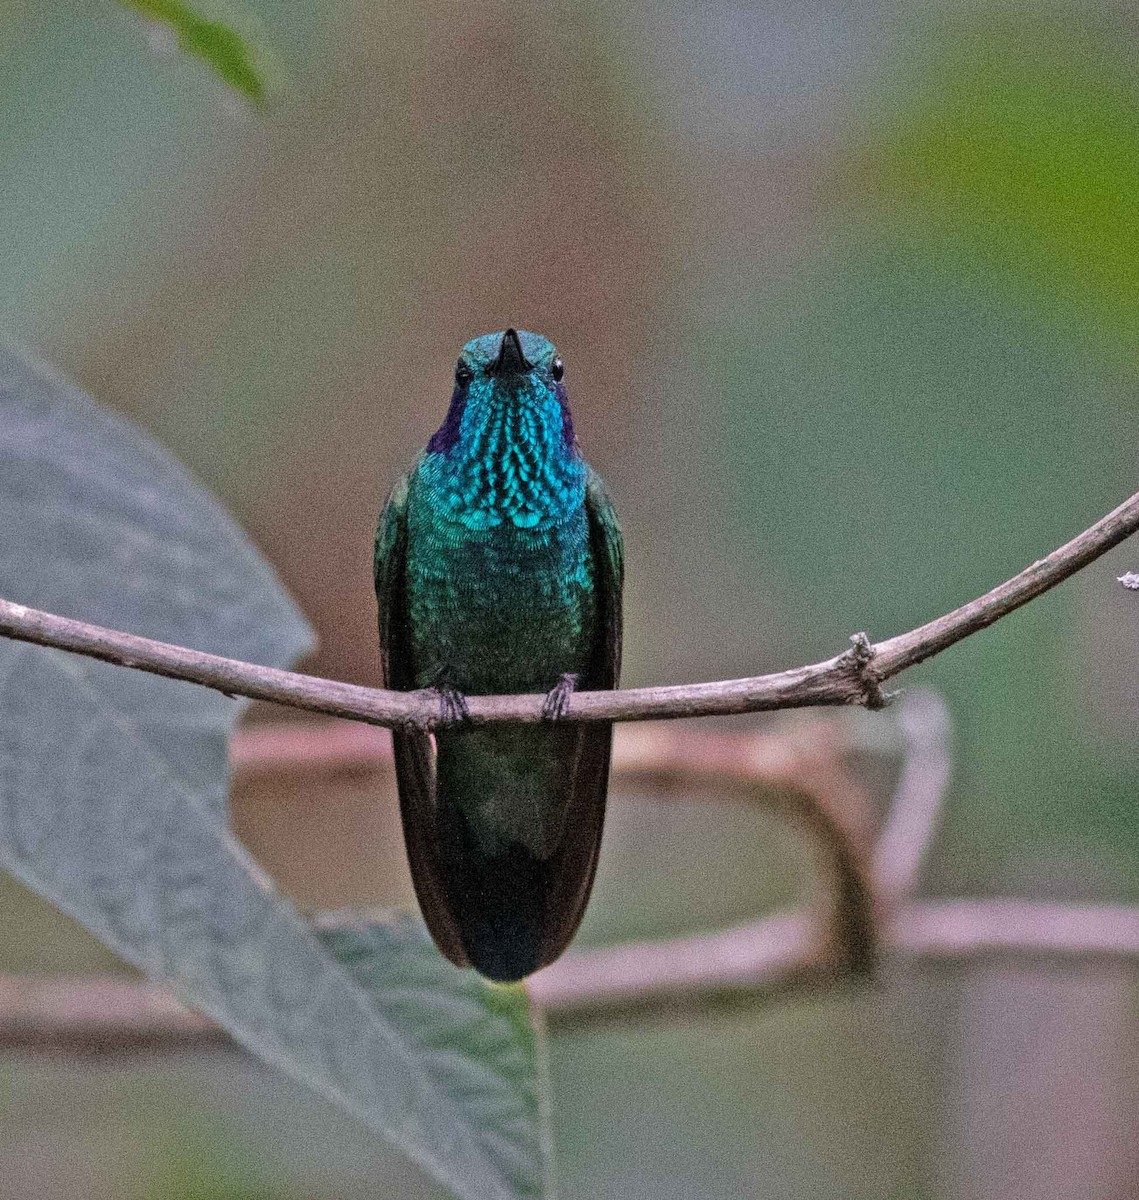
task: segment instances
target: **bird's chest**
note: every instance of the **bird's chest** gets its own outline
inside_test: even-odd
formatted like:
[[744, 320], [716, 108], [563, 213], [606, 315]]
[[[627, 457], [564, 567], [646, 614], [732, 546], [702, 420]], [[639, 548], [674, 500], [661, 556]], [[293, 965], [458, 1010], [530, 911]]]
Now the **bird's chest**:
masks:
[[407, 583], [413, 661], [417, 686], [450, 686], [469, 693], [546, 690], [564, 673], [584, 670], [593, 638], [595, 614], [594, 583], [589, 553], [587, 518], [583, 507], [548, 527], [530, 530], [507, 523], [487, 530], [471, 530], [421, 504], [409, 507]]

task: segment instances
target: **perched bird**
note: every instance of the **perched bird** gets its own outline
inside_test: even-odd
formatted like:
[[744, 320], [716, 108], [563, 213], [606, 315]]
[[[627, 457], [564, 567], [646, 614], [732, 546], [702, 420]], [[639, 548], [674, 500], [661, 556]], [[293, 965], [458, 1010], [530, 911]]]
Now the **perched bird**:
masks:
[[[573, 690], [612, 688], [617, 684], [621, 647], [622, 540], [614, 511], [601, 483], [579, 452], [563, 382], [564, 363], [543, 336], [512, 329], [470, 340], [458, 358], [449, 412], [408, 474], [395, 485], [380, 516], [374, 553], [382, 662], [387, 687], [436, 690], [443, 719], [433, 736], [408, 728], [393, 733], [402, 822], [414, 883], [428, 927], [445, 957], [497, 981], [515, 981], [556, 959], [575, 933], [588, 899], [600, 846], [609, 772], [612, 727], [560, 722]], [[465, 727], [465, 695], [546, 692], [545, 720], [536, 726]]]

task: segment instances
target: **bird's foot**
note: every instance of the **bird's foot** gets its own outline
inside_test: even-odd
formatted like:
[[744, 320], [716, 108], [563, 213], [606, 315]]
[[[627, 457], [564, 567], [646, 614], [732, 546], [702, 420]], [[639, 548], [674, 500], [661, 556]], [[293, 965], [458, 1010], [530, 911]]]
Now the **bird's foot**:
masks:
[[439, 715], [438, 720], [441, 725], [448, 725], [457, 724], [469, 719], [469, 710], [465, 696], [457, 690], [447, 687], [435, 689], [439, 704]]
[[565, 673], [547, 694], [542, 709], [542, 719], [547, 720], [558, 720], [565, 716], [570, 707], [570, 699], [576, 687], [578, 679], [577, 675], [573, 673]]
[[423, 703], [418, 715], [410, 724], [421, 733], [434, 733], [437, 729], [453, 726], [461, 723], [469, 718], [469, 712], [465, 696], [460, 692], [452, 688], [435, 685], [419, 689], [414, 695], [422, 699]]

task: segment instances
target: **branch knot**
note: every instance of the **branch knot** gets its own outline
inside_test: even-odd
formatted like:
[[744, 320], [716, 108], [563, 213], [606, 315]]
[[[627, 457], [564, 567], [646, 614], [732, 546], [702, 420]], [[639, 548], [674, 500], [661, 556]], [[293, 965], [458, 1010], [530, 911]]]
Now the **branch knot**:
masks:
[[852, 647], [846, 654], [853, 668], [853, 673], [862, 693], [862, 704], [870, 710], [881, 710], [889, 704], [896, 694], [883, 692], [881, 682], [871, 667], [877, 652], [875, 646], [864, 631], [851, 636]]

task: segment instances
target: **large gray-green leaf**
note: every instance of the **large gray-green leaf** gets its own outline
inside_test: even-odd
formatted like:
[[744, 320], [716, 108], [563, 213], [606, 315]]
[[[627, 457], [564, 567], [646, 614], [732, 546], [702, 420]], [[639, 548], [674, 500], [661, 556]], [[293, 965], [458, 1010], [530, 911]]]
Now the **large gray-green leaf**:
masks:
[[404, 914], [378, 914], [369, 919], [347, 912], [324, 913], [315, 925], [319, 938], [383, 1011], [413, 1034], [424, 1055], [423, 1067], [438, 1086], [485, 1116], [480, 1131], [488, 1147], [514, 1178], [525, 1181], [532, 1172], [535, 1155], [548, 1161], [548, 1147], [534, 1140], [536, 1134], [544, 1138], [547, 1121], [544, 1048], [524, 986], [489, 986], [472, 972], [456, 970], [437, 952], [423, 923]]
[[[444, 964], [426, 940], [403, 925], [317, 935], [273, 889], [224, 827], [225, 741], [239, 706], [209, 691], [28, 645], [0, 641], [0, 865], [72, 915], [126, 959], [171, 985], [247, 1045], [333, 1099], [391, 1140], [461, 1197], [505, 1199], [543, 1196], [547, 1159], [534, 1030], [519, 994], [497, 990]], [[306, 626], [267, 568], [232, 523], [184, 471], [129, 424], [104, 412], [70, 384], [8, 352], [0, 352], [0, 595], [43, 608], [230, 655], [285, 665], [310, 641]]]
[[[0, 347], [0, 596], [48, 611], [263, 664], [285, 666], [312, 646], [311, 631], [268, 567], [237, 526], [177, 461], [131, 424], [99, 407], [77, 387], [41, 366]], [[226, 784], [226, 738], [241, 706], [218, 693], [84, 659], [72, 663], [193, 792], [223, 810]]]
[[[382, 1133], [454, 1191], [471, 1200], [541, 1197], [544, 1154], [535, 1067], [536, 1042], [518, 1000], [444, 964], [425, 939], [416, 945], [397, 929], [391, 937], [327, 933], [331, 954], [213, 816], [139, 739], [65, 656], [18, 645], [0, 658], [0, 861], [22, 881], [48, 897], [135, 965], [171, 982], [193, 1006], [211, 1015], [262, 1057], [290, 1071]], [[388, 965], [381, 957], [388, 945], [399, 955]]]

